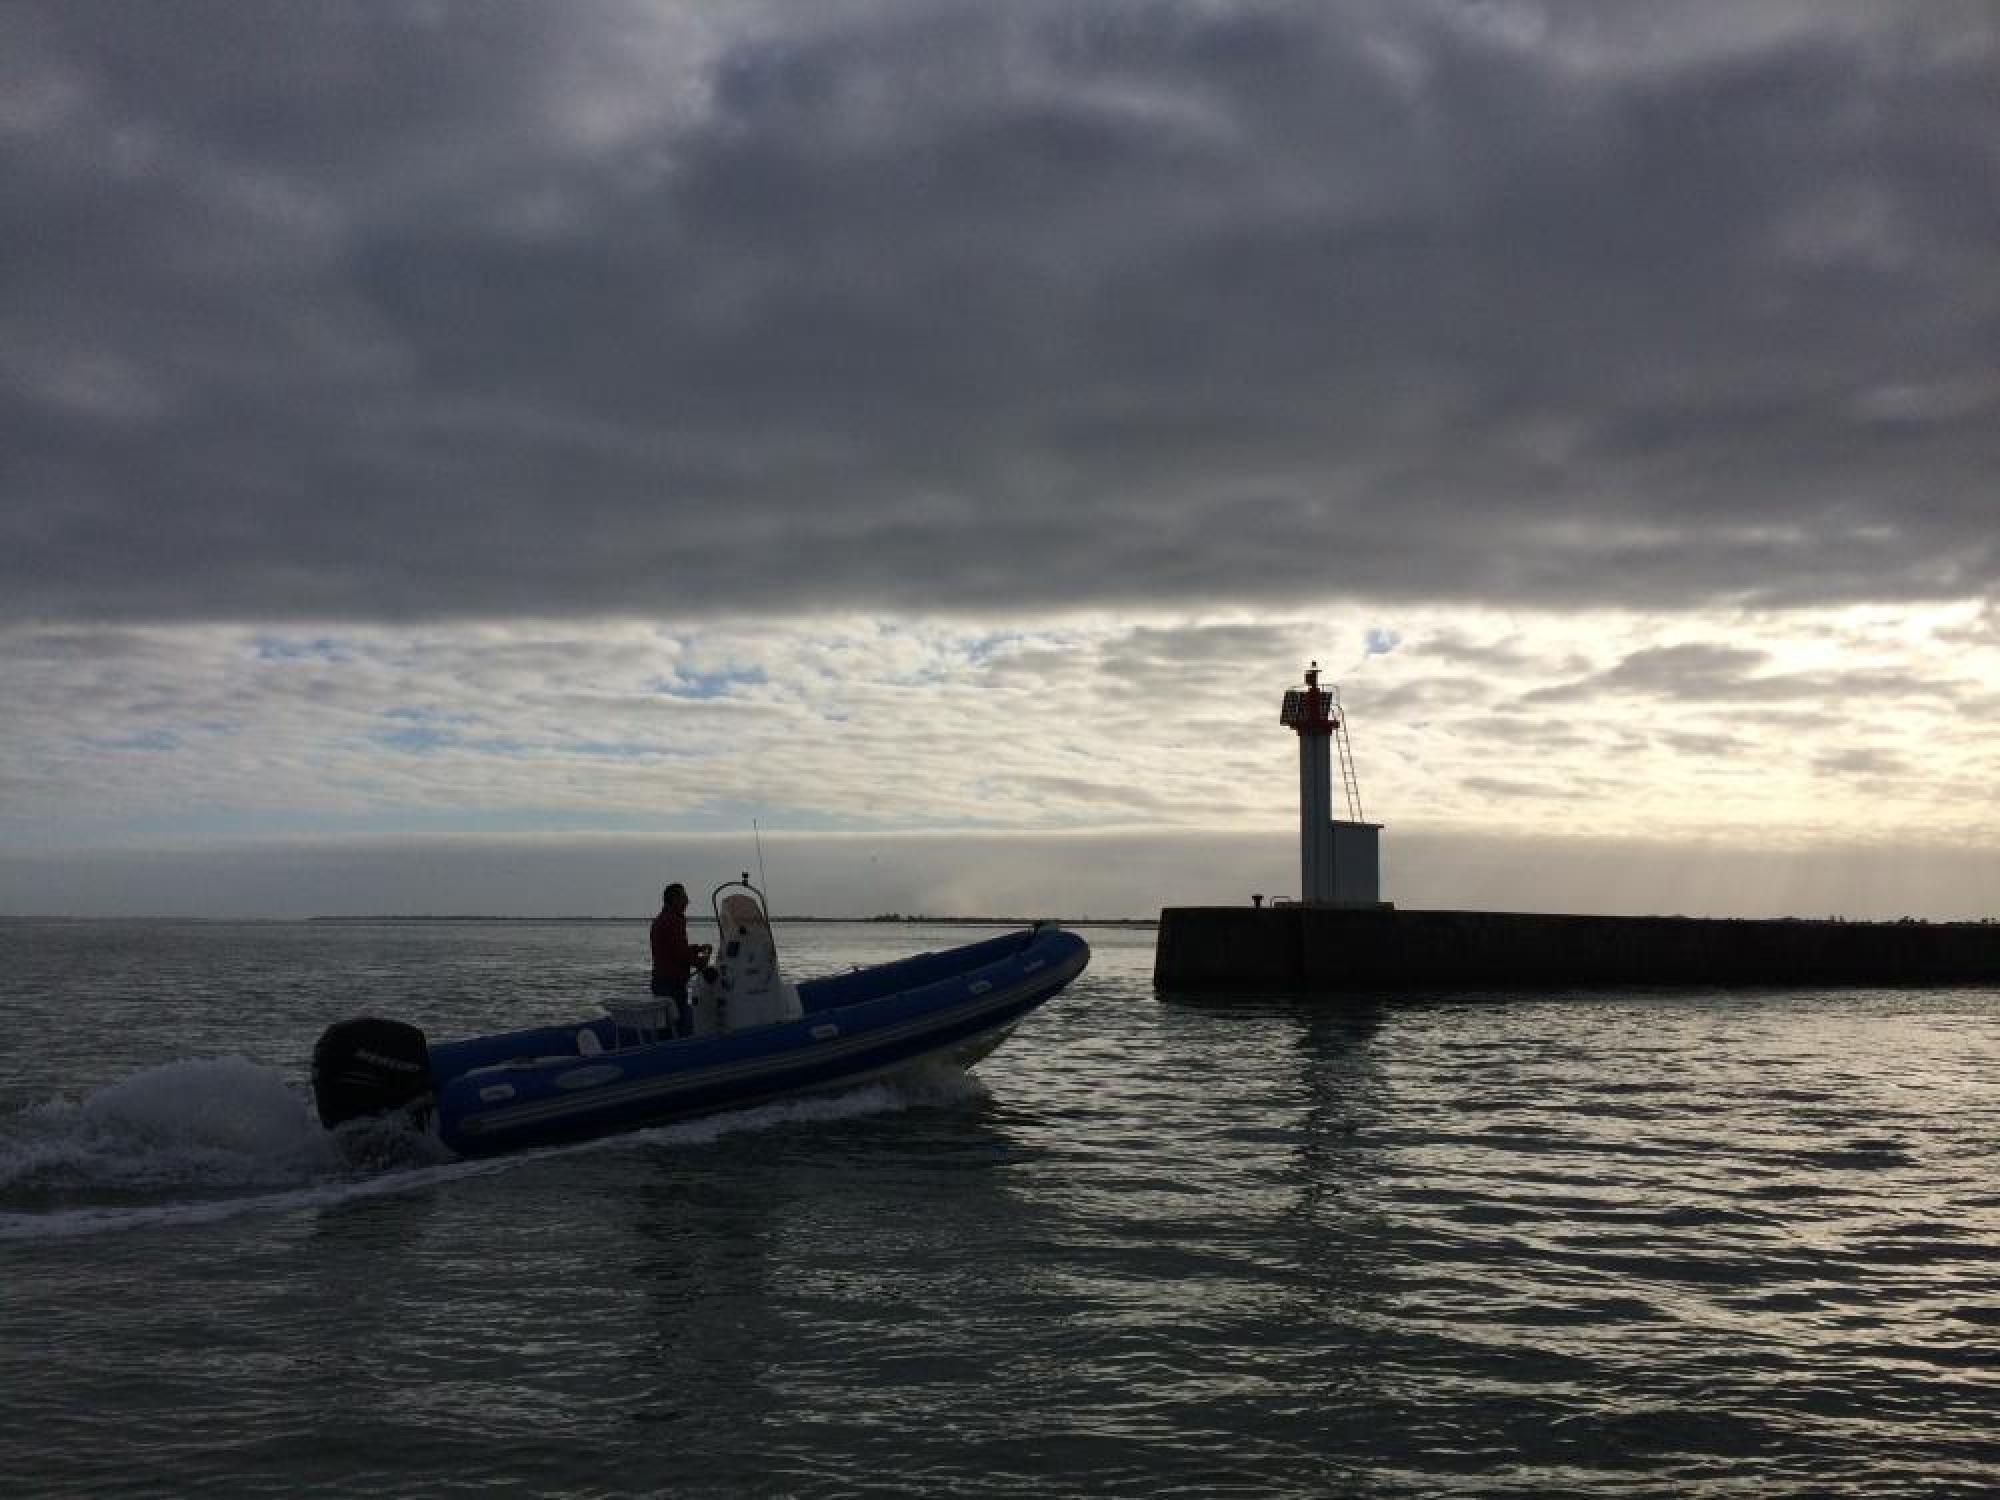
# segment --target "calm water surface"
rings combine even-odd
[[[1153,994],[1150,934],[1091,929],[1091,970],[980,1067],[494,1162],[456,1163],[403,1136],[362,1167],[332,1153],[303,1092],[306,1055],[327,1020],[375,1009],[446,1035],[579,1016],[641,975],[641,924],[10,924],[0,939],[0,1493],[31,1495],[1192,1495],[1988,1495],[2000,1492],[2000,1000],[1993,991],[1578,994],[1322,1004],[1247,995],[1195,1003]],[[780,925],[787,969],[799,978],[973,939],[967,929]]]

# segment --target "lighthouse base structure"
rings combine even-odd
[[[1721,919],[1342,908],[1303,906],[1166,908],[1160,915],[1154,978],[1159,990],[1238,993],[1495,992],[1617,986],[1917,986],[2000,983],[2000,924]]]
[[[1302,892],[1302,905],[1375,908],[1384,905],[1380,897],[1379,848],[1382,825],[1329,819],[1318,825],[1314,863],[1323,876],[1316,890],[1309,888]]]

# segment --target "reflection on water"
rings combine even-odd
[[[378,997],[440,1032],[575,1014],[578,985],[613,982],[644,929],[545,924],[450,930],[200,929],[22,952],[0,989],[27,1031],[65,1037],[37,1074],[16,1053],[0,1065],[0,1474],[34,1476],[33,1493],[431,1493],[487,1481],[526,1494],[1983,1494],[2000,1459],[1992,1339],[2000,1321],[1998,1005],[1993,994],[1638,994],[1322,1006],[1274,996],[1160,1001],[1149,988],[1150,934],[1096,933],[1092,970],[979,1069],[494,1161],[357,1170],[302,1150],[292,1107],[317,1027]],[[786,951],[814,973],[978,935],[856,927],[804,929]],[[119,1021],[84,1048],[73,1020],[96,996]],[[269,988],[307,958],[311,981]]]

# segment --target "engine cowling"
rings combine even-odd
[[[312,1064],[312,1087],[320,1122],[330,1129],[349,1120],[406,1111],[419,1116],[429,1108],[433,1091],[425,1032],[407,1023],[376,1017],[358,1017],[329,1026],[316,1043]]]

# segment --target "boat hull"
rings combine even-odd
[[[799,986],[800,1019],[716,1035],[623,1047],[607,1019],[438,1045],[429,1049],[436,1125],[443,1142],[461,1155],[476,1156],[582,1139],[859,1083],[942,1057],[967,1067],[997,1046],[1020,1020],[1071,982],[1088,964],[1088,946],[1071,932],[1045,927]]]

